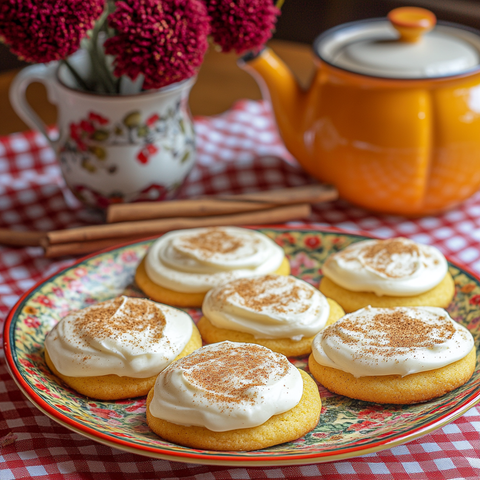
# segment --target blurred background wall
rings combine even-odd
[[[429,9],[441,20],[460,23],[480,30],[480,0],[410,0],[406,1],[388,0],[285,0],[274,38],[311,43],[318,34],[329,28],[343,23],[362,19],[386,16],[389,11],[400,6],[416,6]]]

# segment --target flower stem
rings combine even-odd
[[[107,93],[117,93],[117,89],[108,66],[106,64],[104,52],[100,53],[101,46],[99,46],[99,34],[107,18],[109,12],[107,8],[96,22],[92,33],[89,51],[93,70],[95,75]]]
[[[275,3],[275,7],[279,9],[280,11],[282,7],[285,1],[286,0],[277,0],[276,5]]]
[[[75,69],[66,58],[62,60],[61,59],[61,63],[65,65],[71,73],[81,88],[85,90],[90,90],[86,82],[85,81],[78,73]]]

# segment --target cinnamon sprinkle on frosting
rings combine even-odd
[[[307,336],[312,336],[319,332],[326,325],[330,312],[330,307],[327,300],[320,291],[308,283],[292,276],[270,274],[261,276],[255,276],[239,279],[223,284],[207,293],[202,306],[203,315],[216,327],[228,329],[252,334],[257,338],[287,338],[298,341]]]
[[[259,278],[246,278],[233,281],[216,290],[213,301],[219,305],[223,305],[231,296],[236,296],[242,306],[255,311],[260,312],[266,307],[271,308],[274,312],[283,313],[294,309],[299,313],[307,311],[310,306],[310,301],[315,291],[307,285],[303,285],[289,277],[274,275],[267,275]],[[289,284],[291,288],[287,290],[283,288],[280,293],[275,292],[275,288],[280,287],[285,287],[285,284]]]
[[[405,349],[412,352],[420,348],[432,348],[452,338],[456,330],[452,324],[446,320],[446,316],[439,318],[437,324],[428,324],[419,318],[409,315],[404,309],[393,309],[387,312],[378,313],[368,322],[363,323],[361,316],[354,318],[348,318],[341,322],[341,328],[346,334],[344,338],[345,343],[353,345],[357,341],[348,337],[348,333],[362,335],[368,343],[368,351],[379,356],[393,356],[396,349]],[[324,340],[337,333],[335,324],[325,329]]]
[[[102,302],[84,310],[84,315],[75,323],[74,330],[80,339],[84,340],[88,337],[100,340],[108,338],[118,340],[122,335],[150,330],[150,340],[154,342],[162,338],[166,322],[165,318],[161,310],[154,303],[147,301],[126,302],[126,297],[121,297],[112,301]],[[134,337],[132,337],[131,342],[135,342]]]
[[[315,337],[312,347],[314,358],[320,364],[340,369],[357,377],[376,375],[404,375],[441,368],[465,357],[473,347],[473,337],[467,329],[453,320],[444,309],[433,307],[411,307],[377,308],[367,307],[347,315],[328,327]]]
[[[176,424],[190,426],[201,426],[213,431],[226,431],[257,426],[262,424],[274,415],[285,412],[297,405],[303,395],[303,381],[299,370],[290,363],[286,357],[259,345],[225,341],[208,345],[173,363],[158,375],[149,409],[152,415]]]
[[[158,373],[170,363],[181,352],[192,336],[193,324],[190,316],[183,311],[142,298],[122,296],[69,313],[55,326],[46,338],[46,347],[54,365],[60,373],[70,376],[95,376],[112,374],[140,378],[147,378]]]
[[[324,276],[345,289],[355,292],[372,292],[378,295],[405,296],[412,296],[421,294],[439,285],[448,273],[448,264],[442,253],[436,247],[418,244],[408,239],[400,237],[386,240],[365,240],[353,243],[341,251],[330,255],[322,268]]]
[[[397,238],[382,240],[366,244],[360,252],[362,263],[366,266],[391,278],[398,278],[414,274],[417,267],[415,261],[420,257],[420,251],[418,245],[406,238]],[[343,256],[346,260],[350,260],[358,255],[359,251],[351,252],[347,250],[338,254],[339,256]],[[399,256],[409,256],[411,260],[407,262]]]
[[[154,283],[174,291],[185,293],[205,293],[212,288],[234,279],[255,275],[261,275],[275,272],[281,265],[285,257],[283,249],[265,235],[254,230],[235,227],[217,227],[180,230],[167,233],[152,244],[147,254],[145,265],[147,275]]]
[[[231,235],[225,230],[218,228],[210,228],[193,235],[183,237],[179,243],[181,243],[183,249],[199,251],[206,257],[216,254],[228,254],[239,250],[244,244],[241,238]]]
[[[204,350],[200,353],[196,352],[182,359],[169,369],[183,368],[185,379],[203,391],[206,399],[213,402],[236,403],[246,402],[252,404],[256,402],[255,387],[266,387],[273,371],[277,378],[285,376],[291,367],[286,357],[268,350],[264,347],[253,344],[236,344],[224,342],[222,349]]]

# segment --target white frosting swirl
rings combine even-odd
[[[317,363],[344,371],[357,377],[370,376],[397,375],[403,376],[411,374],[440,368],[464,358],[474,346],[474,341],[470,332],[452,319],[444,309],[433,307],[412,307],[378,308],[367,307],[344,317],[326,328],[315,337],[312,346],[312,352]]]
[[[254,427],[263,424],[272,416],[288,411],[298,404],[303,394],[303,381],[298,369],[291,364],[286,357],[260,345],[228,342],[223,342],[206,346],[175,362],[168,367],[158,376],[154,389],[154,395],[149,406],[152,416],[180,425],[205,427],[210,430],[219,432]]]
[[[211,290],[207,293],[202,306],[203,313],[215,327],[250,333],[256,338],[290,338],[297,341],[305,337],[311,337],[320,331],[325,325],[329,317],[330,307],[325,297],[315,288],[306,282],[291,276],[268,275],[235,280]]]
[[[78,377],[100,376],[112,374],[137,378],[147,378],[157,374],[173,361],[189,342],[193,329],[191,317],[181,310],[144,299],[122,296],[122,297],[104,302],[70,313],[59,322],[46,337],[45,345],[53,364],[60,373],[67,376]]]
[[[174,231],[166,234],[153,243],[147,255],[145,266],[148,277],[156,284],[175,291],[187,293],[203,293],[216,286],[238,278],[275,272],[280,266],[284,258],[284,250],[266,236],[253,230],[234,227],[216,227]]]
[[[345,289],[358,292],[373,292],[379,295],[405,296],[418,295],[435,287],[441,282],[447,273],[448,267],[446,259],[438,249],[432,246],[420,245],[408,239],[402,238],[397,238],[386,240],[368,240],[355,243],[341,251],[330,256],[325,263],[323,270],[325,276]]]

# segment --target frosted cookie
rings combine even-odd
[[[159,376],[147,399],[147,421],[150,428],[162,438],[178,444],[194,448],[218,450],[255,450],[298,439],[314,428],[318,422],[321,409],[321,402],[316,384],[309,376],[292,365],[286,357],[259,345],[223,342],[204,347],[167,367]]]
[[[439,397],[459,387],[469,380],[475,369],[476,355],[473,338],[468,330],[450,318],[445,310],[433,307],[401,307],[381,309],[367,307],[344,317],[318,334],[314,340],[309,361],[310,371],[320,383],[333,392],[356,399],[379,403],[408,404],[423,402]]]
[[[375,307],[416,306],[429,306],[447,308],[454,296],[455,288],[453,279],[448,272],[448,263],[439,250],[431,246],[421,245],[404,238],[396,238],[387,240],[368,240],[355,243],[329,257],[323,267],[323,276],[319,288],[328,297],[337,301],[346,312],[352,312],[369,305]]]
[[[275,273],[286,275],[290,274],[290,267],[282,248],[262,233],[253,230],[234,227],[218,227],[192,229],[175,231],[165,234],[153,243],[144,259],[138,267],[135,278],[137,285],[152,299],[164,303],[186,307],[200,307],[206,294],[210,289],[234,279],[256,275]]]
[[[51,371],[65,383],[78,392],[89,397],[104,400],[114,400],[146,395],[152,387],[159,372],[173,361],[191,353],[202,345],[201,337],[190,316],[175,308],[143,299],[122,296],[70,313],[59,322],[46,337],[45,346],[45,360]]]
[[[209,344],[227,340],[236,342],[255,343],[287,356],[299,356],[311,353],[311,344],[315,335],[328,324],[332,323],[344,315],[343,309],[334,301],[328,299],[310,284],[292,276],[266,275],[234,280],[209,291],[206,296],[202,308],[204,316],[197,325],[204,341]]]

